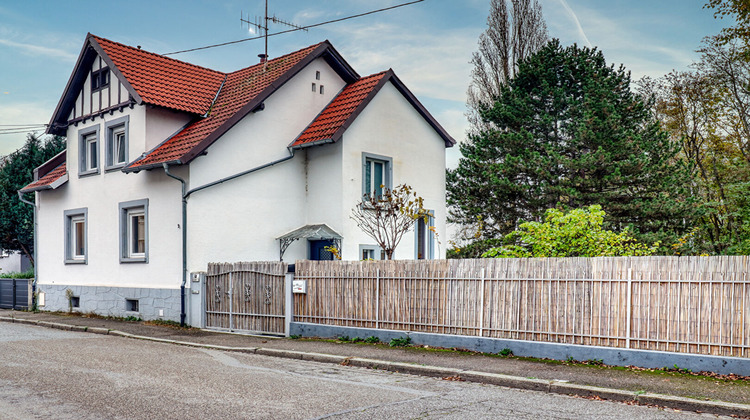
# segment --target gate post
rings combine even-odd
[[[287,267],[287,271],[284,276],[284,297],[285,301],[284,310],[285,311],[284,316],[285,317],[284,332],[285,337],[289,337],[290,335],[291,322],[293,321],[293,284],[295,268],[295,264],[289,264]]]

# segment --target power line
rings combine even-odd
[[[255,37],[248,38],[200,47],[161,54],[165,56],[172,55],[224,46],[259,39],[272,36],[279,35],[300,30],[305,30],[311,28],[355,18],[390,10],[424,1],[425,0],[417,0],[400,4],[359,14],[349,16],[342,18],[327,21],[282,31]]]

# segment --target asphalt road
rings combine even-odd
[[[713,416],[504,388],[493,386],[256,355],[206,350],[115,337],[55,330],[19,324],[0,323],[0,419],[183,419],[187,418],[298,419],[336,418],[387,419],[417,418],[424,419],[514,418],[529,419],[635,418],[642,419],[695,419]]]

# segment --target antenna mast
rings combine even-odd
[[[265,46],[263,55],[261,58],[265,64],[268,58],[268,41],[269,21],[278,24],[284,25],[295,29],[307,31],[307,28],[283,20],[279,18],[274,14],[273,16],[269,16],[268,11],[268,0],[265,0],[265,12],[264,17],[256,16],[254,22],[249,20],[249,13],[246,20],[242,12],[241,13],[241,23],[247,24],[249,28],[256,27],[263,37]]]

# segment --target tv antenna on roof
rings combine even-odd
[[[307,27],[300,26],[283,20],[279,18],[274,14],[273,16],[269,16],[268,11],[268,0],[265,0],[265,12],[264,16],[256,16],[254,22],[249,20],[249,13],[246,20],[242,11],[241,14],[241,23],[246,23],[249,29],[256,28],[264,38],[265,46],[264,53],[261,57],[261,61],[265,64],[268,58],[268,40],[269,22],[284,25],[299,30],[307,31]]]

